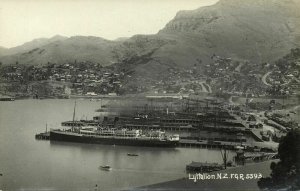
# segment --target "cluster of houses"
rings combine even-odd
[[[261,82],[260,72],[256,71],[256,67],[244,61],[240,61],[234,60],[230,58],[223,58],[219,56],[214,55],[210,58],[212,58],[212,63],[205,65],[204,69],[204,73],[208,78],[208,82],[211,86],[213,88],[214,92],[218,92],[227,94],[238,95],[243,95],[250,94],[254,96],[261,96],[265,95],[265,88]]]
[[[241,95],[264,96],[267,94],[273,94],[279,91],[289,95],[296,94],[300,87],[300,60],[295,60],[293,56],[291,61],[287,61],[285,65],[280,62],[274,64],[250,63],[234,60],[230,58],[223,58],[214,54],[211,58],[212,63],[206,64],[199,62],[192,67],[185,69],[173,66],[166,70],[167,74],[157,78],[153,77],[147,78],[144,76],[136,76],[118,71],[113,67],[103,67],[100,63],[84,62],[77,62],[61,64],[49,63],[43,66],[34,66],[17,64],[9,66],[1,67],[1,78],[9,82],[15,81],[24,84],[35,81],[47,81],[62,85],[70,89],[71,94],[78,95],[118,94],[127,93],[136,93],[149,92],[157,94],[177,93],[184,94],[195,94],[203,92],[217,92],[234,95]],[[270,75],[266,78],[267,83],[274,85],[276,88],[267,87],[262,81],[262,77],[267,71],[271,71]]]
[[[72,94],[76,94],[83,95],[90,94],[94,95],[101,94],[117,94],[122,87],[122,83],[121,81],[124,75],[123,73],[117,73],[112,70],[113,69],[105,68],[98,64],[88,63],[55,64],[53,63],[49,63],[43,67],[37,66],[20,65],[18,64],[1,68],[1,77],[4,81],[11,82],[18,82],[21,84],[29,84],[36,81],[43,82],[47,81],[47,82],[58,85],[52,88],[56,88],[59,86],[69,89],[68,93]],[[31,92],[32,95],[36,92]]]
[[[278,60],[272,67],[271,73],[269,74],[267,79],[266,79],[269,84],[273,86],[279,87],[278,90],[280,94],[290,95],[297,94],[299,93],[300,85],[300,48],[295,48],[297,49],[292,49],[290,53],[281,59]]]
[[[196,66],[186,69],[175,67],[177,66],[172,66],[171,68],[167,69],[166,74],[162,76],[158,79],[146,79],[142,76],[138,77],[137,81],[141,82],[141,86],[137,88],[137,92],[147,91],[145,92],[150,92],[153,94],[195,94],[203,92],[212,92],[210,85],[206,83],[207,77],[201,73],[201,69]]]
[[[278,69],[273,71],[268,77],[267,79],[268,83],[272,85],[273,86],[280,87],[278,91],[282,94],[289,95],[297,94],[300,88],[300,73],[299,75],[300,67],[300,62],[297,64],[298,68],[289,68],[289,70],[285,72],[285,73],[279,70]]]
[[[1,76],[2,80],[10,82],[18,82],[35,81],[46,80],[47,78],[47,70],[44,69],[39,67],[29,66],[28,68],[28,66],[16,64],[16,65],[2,67],[1,70]]]
[[[80,67],[83,65],[79,65],[73,64],[74,65],[67,64],[63,64],[63,68],[57,69],[53,68],[52,72],[48,79],[48,80],[53,81],[57,81],[62,82],[68,84],[71,90],[71,94],[84,95],[110,94],[116,94],[122,86],[121,78],[125,75],[122,73],[120,74],[96,64],[89,63],[85,63],[84,67]]]

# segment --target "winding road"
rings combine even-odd
[[[272,85],[270,84],[266,81],[267,77],[273,72],[269,71],[271,72],[268,72],[265,74],[264,75],[262,78],[262,81],[265,85],[270,86]]]

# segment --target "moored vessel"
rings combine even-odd
[[[50,130],[50,141],[61,141],[74,142],[94,144],[119,145],[137,146],[154,147],[174,147],[178,146],[179,142],[179,135],[172,135],[168,136],[162,131],[155,131],[143,132],[140,130],[134,130],[109,128],[85,127],[78,127],[74,130]]]
[[[108,165],[101,165],[103,166],[99,166],[99,169],[107,171],[110,171],[112,168]]]
[[[76,101],[75,103],[73,115],[72,127],[67,130],[55,129],[57,130],[50,130],[50,141],[57,141],[74,142],[94,144],[119,145],[139,146],[152,147],[175,147],[179,145],[179,135],[166,135],[164,131],[156,130],[143,131],[138,129],[129,129],[120,127],[118,128],[113,128],[105,126],[87,126],[83,123],[75,126],[75,121]]]
[[[138,154],[132,153],[127,153],[128,156],[138,156]]]

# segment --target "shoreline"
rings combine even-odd
[[[247,165],[228,168],[225,170],[217,171],[209,173],[201,173],[204,177],[204,179],[197,179],[197,181],[191,178],[192,175],[197,173],[187,173],[185,177],[169,181],[138,187],[125,189],[121,191],[163,191],[176,190],[180,191],[185,190],[185,191],[206,190],[224,190],[228,191],[235,190],[233,191],[248,190],[260,190],[257,184],[259,179],[255,178],[249,179],[243,178],[245,179],[239,179],[240,175],[241,176],[245,177],[250,174],[255,175],[261,174],[264,178],[265,177],[269,176],[271,172],[270,167],[271,162],[276,162],[279,160],[272,160],[268,161],[263,162],[246,164]],[[215,175],[216,178],[218,174],[222,174],[220,175],[225,178],[219,179],[205,179],[205,175],[213,176],[210,175]],[[227,178],[224,177],[227,176]]]

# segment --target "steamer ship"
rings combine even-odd
[[[73,128],[69,130],[50,130],[50,141],[61,141],[74,142],[94,144],[120,145],[138,146],[153,147],[174,147],[178,146],[179,140],[179,135],[172,135],[168,136],[162,131],[154,131],[142,132],[142,130],[138,130],[118,129],[112,128],[90,127],[76,127],[78,128]]]
[[[75,115],[76,101],[75,104],[72,125],[71,129],[65,130],[58,129],[50,130],[50,141],[59,141],[74,142],[94,144],[122,145],[138,146],[157,147],[175,147],[179,145],[179,139],[180,139],[178,134],[172,135],[167,135],[164,131],[158,130],[149,130],[145,131],[137,129],[131,129],[119,127],[120,128],[114,128],[102,126],[89,126],[85,124],[76,125],[76,122],[74,121]]]

